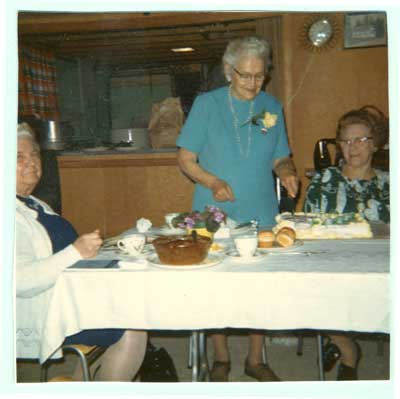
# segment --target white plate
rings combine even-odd
[[[245,258],[240,256],[236,250],[232,250],[227,253],[227,254],[230,258],[232,260],[236,262],[244,263],[248,263],[257,262],[265,258],[268,254],[257,250],[254,256]]]
[[[161,264],[157,254],[148,257],[148,261],[150,265],[160,268],[174,270],[192,270],[205,268],[210,267],[216,265],[222,261],[222,259],[220,256],[210,255],[200,264],[188,265],[177,265]]]
[[[303,241],[299,240],[295,240],[294,244],[292,246],[284,247],[275,246],[268,248],[258,248],[257,250],[263,253],[276,252],[287,252],[295,249],[298,248],[303,245]]]

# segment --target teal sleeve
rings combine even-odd
[[[186,121],[177,139],[176,144],[178,147],[182,147],[194,153],[198,154],[201,150],[207,138],[207,130],[209,114],[208,110],[209,106],[208,105],[209,101],[205,95],[200,95],[195,100]]]

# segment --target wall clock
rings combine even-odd
[[[330,15],[316,14],[306,19],[301,29],[300,35],[301,43],[306,49],[316,52],[321,52],[332,48],[336,45],[339,34],[339,29],[336,21],[334,17]]]

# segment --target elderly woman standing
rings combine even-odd
[[[390,219],[389,195],[390,191],[388,172],[373,168],[372,163],[374,153],[386,143],[388,138],[388,120],[382,112],[373,106],[367,106],[345,113],[339,120],[336,133],[336,140],[344,161],[342,167],[329,167],[321,173],[317,173],[313,178],[308,188],[304,205],[304,212],[335,212],[339,213],[352,212],[358,212],[368,221],[389,223]],[[334,365],[336,360],[340,359],[337,380],[358,380],[357,368],[361,355],[360,347],[349,335],[330,335],[330,340],[324,349],[324,365],[325,371],[329,371]]]
[[[281,105],[275,98],[261,90],[267,72],[270,65],[270,48],[267,41],[253,36],[232,40],[228,45],[223,57],[224,73],[229,85],[198,96],[195,101],[177,141],[179,147],[178,160],[181,168],[196,184],[193,201],[193,209],[202,209],[207,205],[214,204],[223,209],[229,217],[238,222],[245,222],[255,218],[259,220],[261,228],[270,228],[275,224],[274,218],[278,212],[278,204],[274,188],[273,171],[278,176],[291,197],[295,197],[298,189],[298,181],[288,145],[283,114]],[[275,381],[279,379],[267,365],[262,363],[262,350],[265,336],[261,333],[253,331],[250,335],[249,353],[245,363],[246,374],[260,381]],[[230,360],[226,335],[222,332],[211,335],[215,351],[215,359],[211,375],[212,381],[227,381],[230,369]]]
[[[30,195],[41,178],[42,172],[39,146],[29,125],[23,123],[18,126],[18,146],[16,192],[16,286],[17,358],[38,358],[43,324],[47,306],[52,294],[52,288],[59,274],[65,269],[81,259],[95,257],[102,243],[98,230],[78,237],[73,227],[69,222],[53,212],[47,204]],[[104,330],[87,330],[66,338],[65,343],[95,345],[109,347],[99,360],[100,367],[97,379],[105,381],[131,381],[137,372],[143,360],[146,346],[147,336],[145,332],[140,331],[113,329]],[[75,378],[79,375],[77,368]]]

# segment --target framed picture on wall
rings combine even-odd
[[[351,13],[345,14],[344,35],[344,48],[353,48],[366,47],[383,46],[387,46],[387,37],[386,12],[358,12],[356,13]]]

